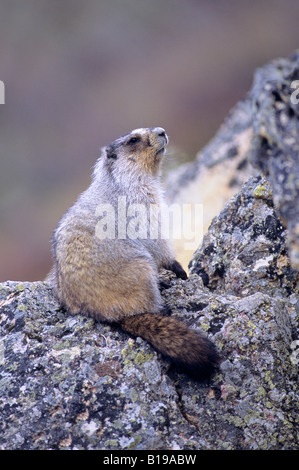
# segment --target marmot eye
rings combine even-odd
[[[137,136],[133,136],[135,137],[131,137],[128,141],[129,146],[130,145],[134,145],[135,144],[141,140],[141,138]]]

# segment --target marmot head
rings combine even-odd
[[[142,173],[156,175],[159,170],[160,163],[165,152],[166,146],[168,142],[168,137],[164,129],[160,127],[153,127],[151,128],[142,128],[136,129],[125,135],[119,138],[103,149],[102,156],[105,166],[112,171],[117,169],[126,172],[137,173],[141,171]]]

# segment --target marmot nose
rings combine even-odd
[[[164,128],[160,127],[155,127],[151,129],[153,130],[152,131],[159,137],[163,137],[166,141],[167,143],[168,141],[168,137]]]
[[[162,136],[164,137],[166,136],[166,132],[165,129],[164,129],[160,127],[156,127],[152,129],[158,136]]]

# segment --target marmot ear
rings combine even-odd
[[[106,155],[108,159],[117,159],[117,155],[114,148],[111,146],[107,146],[106,149]]]

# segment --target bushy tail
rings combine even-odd
[[[139,336],[148,341],[151,345],[165,356],[170,359],[185,372],[190,375],[197,378],[208,378],[220,362],[216,349],[213,343],[199,332],[189,328],[183,323],[173,318],[164,316],[159,314],[140,314],[124,318],[120,324],[123,329],[134,336]]]

